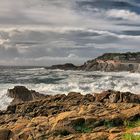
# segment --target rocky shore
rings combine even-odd
[[[92,60],[90,60],[84,63],[84,64],[80,66],[76,66],[72,64],[68,63],[63,65],[54,65],[50,67],[47,67],[47,69],[54,69],[71,70],[76,70],[93,71],[98,71],[115,72],[125,71],[134,72],[140,72],[140,52],[136,52],[138,53],[107,53]]]
[[[74,92],[68,93],[67,95],[61,94],[52,96],[50,95],[44,95],[40,94],[35,91],[29,90],[26,87],[18,86],[8,90],[8,96],[12,97],[13,101],[10,106],[7,107],[7,110],[3,111],[0,111],[0,140],[130,140],[130,138],[136,140],[140,139],[139,135],[140,129],[140,96],[129,92],[121,92],[109,90],[103,92],[99,94],[96,93],[84,95]]]

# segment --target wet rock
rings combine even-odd
[[[15,113],[16,111],[16,109],[17,105],[9,105],[7,108],[7,113]]]
[[[46,96],[37,92],[32,90],[28,90],[26,87],[22,86],[16,86],[12,89],[8,89],[7,95],[12,98],[14,98],[12,102],[12,104],[14,104],[24,102],[31,101],[39,99],[42,99],[46,97]]]

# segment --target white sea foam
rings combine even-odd
[[[33,68],[25,69],[29,71],[35,71],[42,70],[46,69],[44,67],[40,68],[41,67],[37,68]]]
[[[6,108],[10,103],[13,99],[7,96],[7,89],[5,88],[9,87],[13,87],[13,85],[9,85],[8,83],[8,85],[4,84],[0,84],[0,108],[1,110],[5,110]]]
[[[12,100],[11,98],[7,97],[6,93],[8,88],[12,88],[17,85],[21,85],[25,86],[30,89],[32,89],[44,94],[50,94],[54,95],[55,94],[67,94],[67,93],[72,91],[79,92],[83,94],[91,93],[95,93],[110,89],[124,92],[128,91],[133,93],[140,94],[140,74],[136,73],[122,72],[93,72],[73,71],[60,71],[55,70],[51,71],[52,70],[38,69],[39,70],[33,69],[35,70],[18,70],[17,72],[13,71],[10,73],[9,78],[11,75],[11,78],[8,83],[0,83],[0,109],[6,109],[7,105],[9,105]],[[10,84],[10,80],[12,81]]]

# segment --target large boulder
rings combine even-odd
[[[10,140],[10,139],[12,135],[12,133],[9,129],[5,128],[1,128],[0,131],[0,140]]]
[[[9,97],[14,98],[12,102],[14,104],[24,102],[31,101],[39,99],[42,99],[46,97],[46,96],[37,92],[32,90],[28,90],[26,87],[22,86],[16,86],[12,89],[8,89],[8,92],[7,93]]]

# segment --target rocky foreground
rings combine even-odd
[[[140,52],[136,52],[138,53],[106,53],[101,56],[98,57],[92,60],[90,60],[86,62],[82,65],[80,66],[76,66],[70,63],[69,63],[62,65],[54,65],[50,67],[47,67],[47,69],[54,69],[71,70],[76,70],[93,71],[99,71],[114,72],[127,71],[131,72],[135,72],[140,73]]]
[[[49,95],[43,95],[31,90],[31,91],[26,88],[21,86],[18,86],[13,89],[8,90],[8,96],[14,98],[10,106],[7,107],[7,110],[0,112],[0,140],[132,140],[139,140],[140,128],[140,96],[127,92],[121,93],[123,92],[111,91],[111,90],[103,92],[99,94],[92,94],[82,95],[79,93],[72,92],[67,95],[57,95],[53,96]]]

